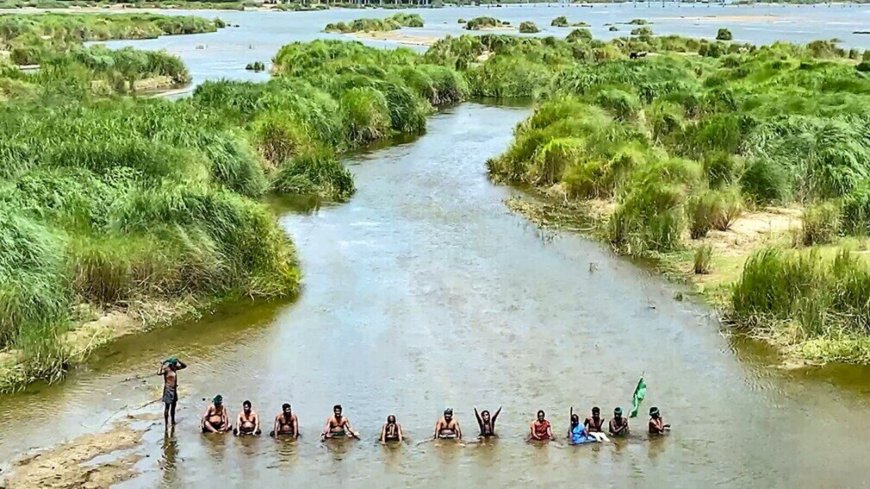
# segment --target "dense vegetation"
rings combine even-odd
[[[602,232],[616,250],[632,255],[652,256],[688,249],[692,240],[705,238],[711,230],[727,230],[745,209],[774,204],[806,206],[807,210],[801,235],[794,240],[800,247],[833,243],[843,234],[866,234],[870,222],[870,80],[833,41],[817,41],[801,47],[782,43],[762,47],[670,37],[640,36],[603,43],[580,30],[565,41],[488,35],[442,40],[425,56],[465,71],[473,95],[501,97],[537,97],[541,101],[533,116],[516,128],[516,139],[506,153],[488,163],[494,178],[557,189],[569,199],[614,201],[615,206]],[[756,277],[754,266],[782,267],[785,274],[810,251],[796,251],[775,259],[750,260],[732,298],[733,318],[750,329],[769,322],[757,318],[788,317],[806,338],[865,331],[870,313],[870,290],[866,269],[853,257],[812,262],[831,301],[806,300],[818,309],[815,317],[769,302],[770,289],[746,285]],[[700,271],[709,267],[709,249],[697,254]],[[631,60],[630,53],[653,52],[655,56]],[[833,357],[859,359],[854,352],[832,355]]]
[[[9,51],[12,61],[19,64],[38,64],[44,58],[59,52],[65,52],[80,48],[85,41],[105,41],[115,39],[138,39],[155,38],[161,35],[170,35],[212,32],[224,26],[223,21],[184,16],[168,16],[152,14],[45,14],[20,14],[0,16],[0,50]]]
[[[355,32],[375,32],[397,30],[403,27],[424,27],[423,19],[417,14],[398,13],[392,16],[381,19],[371,18],[356,19],[349,23],[341,22],[327,24],[324,30],[326,32],[350,33]]]
[[[7,51],[10,63],[20,65],[41,65],[38,74],[31,76],[10,67],[0,71],[0,100],[31,95],[41,90],[69,91],[74,92],[90,91],[98,94],[123,93],[184,85],[190,81],[187,69],[177,57],[161,52],[145,52],[132,49],[109,50],[99,45],[84,47],[83,42],[127,38],[148,38],[166,35],[213,31],[224,25],[220,20],[211,21],[192,17],[175,17],[155,15],[140,15],[40,14],[36,15],[0,15],[0,51]]]
[[[433,106],[457,102],[467,93],[461,76],[449,68],[424,63],[420,56],[408,50],[382,51],[354,43],[318,41],[285,46],[273,59],[277,77],[267,83],[211,82],[199,87],[192,98],[178,102],[123,98],[97,99],[87,90],[50,90],[41,84],[43,72],[29,77],[36,90],[27,97],[16,97],[0,111],[0,157],[3,161],[0,179],[0,242],[5,243],[0,268],[0,347],[12,346],[22,353],[25,367],[18,380],[56,377],[70,361],[70,352],[62,337],[69,327],[84,318],[77,313],[85,303],[90,311],[120,310],[146,317],[152,304],[166,303],[168,308],[194,307],[228,297],[273,297],[293,294],[299,286],[292,246],[264,206],[253,200],[267,192],[319,195],[326,199],[347,200],[354,190],[352,176],[337,159],[340,153],[399,133],[420,133]]]

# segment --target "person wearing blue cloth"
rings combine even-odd
[[[578,445],[597,441],[596,438],[589,435],[584,425],[580,421],[579,415],[571,413],[571,425],[568,432],[568,437],[570,445]]]

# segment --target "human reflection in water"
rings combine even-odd
[[[176,482],[176,468],[178,449],[178,443],[175,434],[175,427],[174,426],[164,431],[164,436],[161,448],[162,454],[159,462],[159,466],[162,472],[162,478],[163,485],[170,486]]]

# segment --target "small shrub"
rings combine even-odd
[[[813,206],[809,208],[804,212],[802,229],[800,234],[801,242],[804,246],[810,246],[820,244],[827,244],[832,242],[840,228],[840,208],[835,202],[825,202]]]
[[[466,23],[466,19],[462,18],[459,18],[457,21],[457,23],[462,24]]]
[[[608,30],[611,32],[615,32],[619,31],[618,27],[614,26],[610,26]]]
[[[386,99],[382,93],[373,88],[352,88],[342,95],[340,101],[340,108],[345,122],[348,139],[356,144],[366,144],[390,135],[391,121],[390,110]]]
[[[729,29],[723,28],[719,28],[716,36],[716,40],[725,41],[731,41],[733,38],[732,34]]]
[[[842,219],[843,228],[846,233],[863,236],[870,235],[870,182],[865,182],[865,184],[854,189],[843,198]]]
[[[300,148],[310,144],[310,137],[304,125],[297,121],[287,117],[285,114],[267,113],[253,122],[253,138],[256,146],[266,160],[276,165],[292,157]]]
[[[343,201],[348,200],[355,190],[352,175],[338,160],[331,150],[323,148],[314,148],[301,153],[280,167],[277,177],[273,185],[273,190],[283,193],[307,195],[317,195],[328,200]]]
[[[695,274],[709,274],[711,270],[712,252],[712,246],[707,243],[696,248],[694,255],[693,268]]]
[[[593,37],[589,29],[584,29],[575,29],[570,32],[566,38],[566,40],[570,42],[583,41],[592,41]]]
[[[642,27],[634,29],[630,32],[631,36],[634,36],[642,38],[647,38],[653,36],[653,32],[651,28],[647,27]]]
[[[536,33],[540,32],[539,28],[531,21],[523,21],[519,26],[519,33]]]
[[[467,30],[478,30],[482,29],[499,27],[508,24],[495,18],[486,16],[480,16],[467,21],[464,28]]]
[[[739,158],[724,151],[716,151],[705,155],[703,161],[709,184],[711,188],[721,188],[736,183],[742,170],[742,163]]]
[[[690,222],[690,235],[692,239],[698,239],[704,237],[712,229],[727,231],[742,212],[742,202],[739,195],[736,191],[726,191],[708,190],[692,197],[687,205]]]
[[[606,109],[610,110],[617,119],[622,120],[628,120],[634,118],[640,110],[641,103],[635,95],[625,91],[617,89],[611,89],[600,92],[596,98],[596,103]]]
[[[787,169],[772,160],[760,158],[752,161],[740,179],[741,188],[757,202],[762,203],[779,203],[789,201],[791,194],[791,177]]]
[[[557,17],[551,21],[551,26],[556,27],[568,27],[569,25],[567,18],[564,16],[560,16],[558,17]]]

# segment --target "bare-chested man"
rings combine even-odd
[[[236,425],[238,429],[233,431],[236,436],[249,435],[255,435],[257,436],[261,434],[259,416],[252,409],[252,402],[246,399],[243,403],[243,410],[239,413]]]
[[[436,422],[433,439],[457,439],[461,440],[462,434],[459,424],[453,417],[453,412],[452,407],[444,410],[443,416]]]
[[[383,444],[390,442],[403,442],[403,433],[401,425],[397,423],[396,417],[393,415],[388,415],[386,422],[383,426],[380,434],[379,441]]]
[[[178,399],[178,392],[177,371],[185,368],[188,366],[175,357],[170,357],[163,362],[157,375],[163,376],[164,380],[164,385],[162,399],[164,406],[164,419],[167,426],[169,425],[170,417],[172,426],[176,424],[175,415],[176,407]]]
[[[297,416],[292,413],[291,406],[288,402],[282,405],[282,412],[275,417],[273,430],[269,435],[275,437],[282,436],[289,436],[295,439],[299,439],[299,429]]]
[[[588,435],[594,437],[598,442],[609,441],[604,433],[604,419],[600,415],[600,408],[596,406],[592,408],[592,413],[591,417],[586,418],[584,422],[584,427],[586,428]]]
[[[359,438],[359,435],[352,428],[348,418],[343,416],[342,412],[343,412],[341,405],[335,405],[333,409],[333,415],[328,418],[321,437],[322,440],[341,437],[348,437]]]
[[[658,408],[656,407],[651,407],[649,411],[650,416],[649,425],[649,433],[655,435],[660,435],[665,433],[670,430],[670,424],[665,424],[663,419]]]
[[[620,437],[628,436],[629,432],[628,419],[623,417],[623,413],[621,407],[617,407],[614,411],[614,416],[609,425],[609,431],[611,436]]]
[[[214,397],[211,405],[207,408],[202,420],[202,429],[203,433],[222,433],[230,431],[232,427],[226,408],[222,405],[222,396],[219,394]]]

